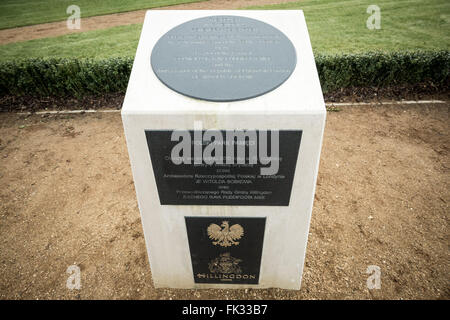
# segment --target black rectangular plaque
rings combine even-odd
[[[174,164],[171,159],[172,149],[179,141],[171,141],[172,130],[146,130],[145,132],[161,205],[240,205],[263,206],[288,206],[289,202],[302,133],[300,130],[279,130],[279,169],[277,173],[272,175],[261,175],[261,169],[270,165],[263,165],[259,162],[255,164],[249,164],[247,160],[245,164],[226,164],[224,151],[224,164]],[[268,137],[268,154],[271,155],[270,139]],[[245,153],[248,157],[249,147],[248,144],[245,148]],[[194,155],[194,144],[192,144],[192,155]],[[195,131],[189,131],[193,138]],[[222,131],[224,135],[226,131]]]
[[[228,217],[185,217],[187,231],[192,264],[194,281],[196,283],[246,284],[258,284],[266,218]]]

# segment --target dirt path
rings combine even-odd
[[[81,19],[81,30],[72,30],[67,28],[66,21],[55,22],[15,28],[10,29],[0,30],[0,45],[10,43],[30,40],[42,38],[59,36],[72,33],[82,32],[100,29],[104,29],[117,26],[143,23],[146,10],[138,10],[129,12],[83,18]],[[273,4],[300,1],[298,0],[211,0],[204,2],[183,4],[166,7],[156,8],[151,10],[200,10],[209,9],[213,10],[226,9],[237,9],[251,6]]]
[[[343,298],[372,299],[450,298],[448,275],[450,268],[448,247],[449,239],[448,217],[450,198],[450,129],[448,125],[449,105],[422,105],[412,106],[342,107],[340,112],[330,112],[328,116],[307,252],[303,283],[300,292],[275,289],[261,290],[181,290],[157,289],[153,287],[120,116],[118,113],[50,116],[33,115],[28,117],[1,113],[0,121],[0,299],[96,298],[175,299],[258,299],[310,299]],[[72,263],[81,267],[82,290],[69,291],[66,287],[67,269]],[[382,274],[380,290],[368,290],[366,269],[370,265],[380,266]]]

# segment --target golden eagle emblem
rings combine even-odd
[[[242,226],[238,224],[235,224],[230,227],[228,221],[223,221],[221,226],[213,223],[208,226],[207,231],[209,238],[215,241],[211,242],[215,245],[219,245],[223,247],[228,247],[233,245],[237,245],[240,243],[236,241],[240,239],[244,234],[244,230]]]

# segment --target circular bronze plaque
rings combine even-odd
[[[282,32],[270,25],[258,20],[237,16],[210,16],[192,20],[174,27],[160,38],[154,47],[151,56],[151,65],[157,77],[167,86],[177,92],[190,97],[204,100],[221,102],[242,100],[260,96],[276,88],[289,78],[296,65],[296,53],[293,44]]]

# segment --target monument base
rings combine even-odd
[[[232,289],[273,287],[299,290],[304,261],[326,114],[325,106],[305,21],[302,11],[295,10],[281,11],[170,11],[147,11],[122,111],[122,117],[152,274],[154,287],[187,288],[221,288]],[[150,59],[153,49],[160,38],[173,28],[190,20],[217,15],[246,17],[266,23],[278,29],[292,42],[297,58],[295,69],[286,81],[271,91],[253,98],[237,101],[208,101],[191,98],[170,89],[153,73]],[[171,159],[171,152],[179,140],[173,140],[173,132],[178,130],[204,133],[212,128],[226,136],[227,131],[238,133],[254,129],[259,140],[263,131],[278,132],[280,161],[277,174],[267,175],[260,171],[270,165],[216,165],[175,163]]]

